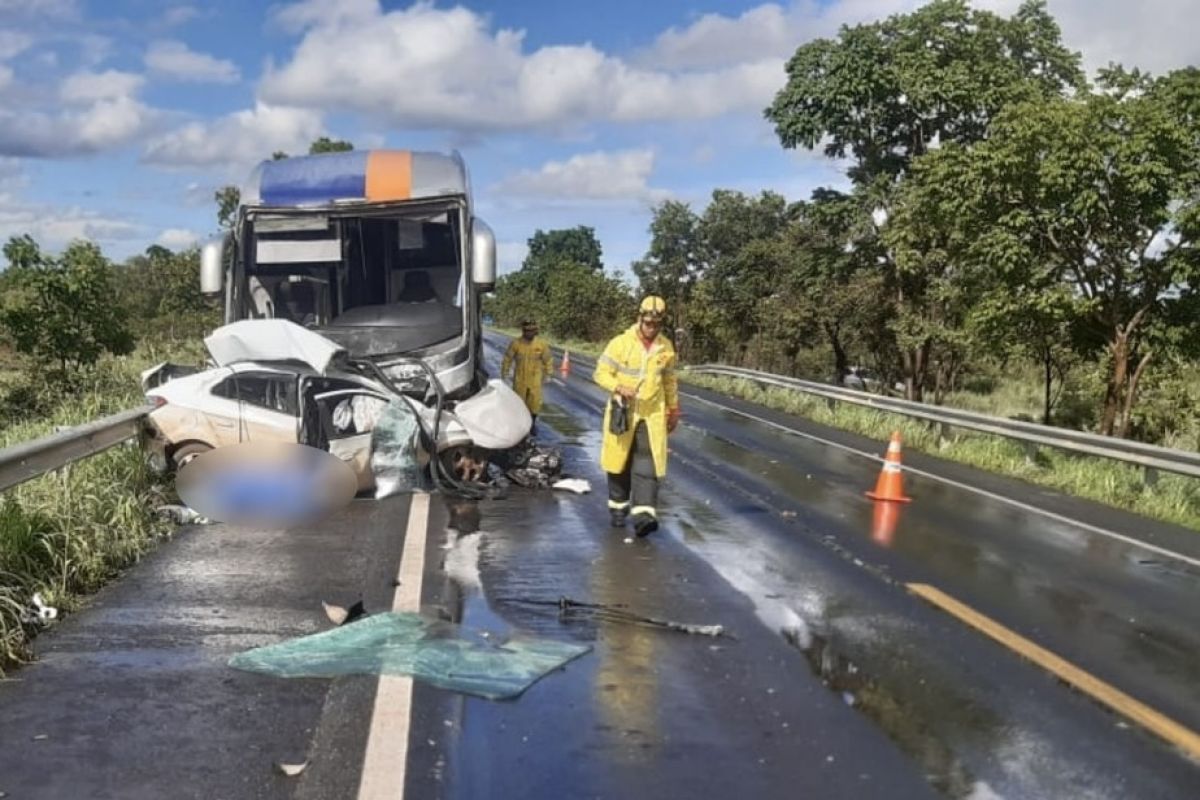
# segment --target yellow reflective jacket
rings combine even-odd
[[[506,378],[510,367],[515,363],[514,378],[514,390],[524,401],[531,414],[539,413],[542,403],[542,384],[552,371],[552,364],[549,345],[538,336],[531,341],[527,341],[521,336],[511,342],[502,360],[501,371],[501,379]]]
[[[598,362],[592,379],[611,394],[620,386],[637,387],[636,400],[629,405],[631,412],[627,431],[621,435],[614,435],[609,430],[611,404],[606,404],[600,465],[607,473],[621,473],[628,461],[637,424],[646,421],[657,477],[665,477],[667,470],[667,411],[679,408],[677,379],[675,374],[676,354],[670,341],[661,335],[657,336],[649,348],[645,347],[636,324],[610,341]]]

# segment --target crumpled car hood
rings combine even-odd
[[[203,341],[216,364],[223,367],[242,362],[301,362],[323,375],[335,360],[345,355],[345,349],[326,338],[290,321],[279,319],[254,319],[235,322],[217,329]]]

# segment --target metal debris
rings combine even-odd
[[[590,483],[586,480],[578,478],[565,478],[558,481],[552,485],[552,489],[570,491],[579,494],[589,493],[591,489]]]
[[[328,618],[336,625],[342,625],[351,623],[367,614],[362,600],[360,600],[348,608],[324,602],[322,604]]]
[[[625,610],[624,605],[589,603],[563,596],[556,600],[536,600],[520,598],[498,598],[496,602],[509,602],[519,604],[558,608],[560,619],[565,621],[569,618],[590,618],[602,621],[619,622],[676,631],[693,635],[734,638],[731,634],[727,633],[722,625],[707,625],[684,623],[650,617]]]
[[[21,615],[21,622],[27,625],[40,624],[45,625],[54,620],[58,617],[58,609],[44,603],[41,593],[35,593],[31,599],[31,606],[23,611]]]
[[[187,506],[176,504],[159,506],[155,512],[161,517],[180,525],[195,524],[205,525],[212,524],[210,520]]]

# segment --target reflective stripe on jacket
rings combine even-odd
[[[601,466],[607,473],[622,473],[632,449],[637,423],[646,421],[657,477],[665,477],[667,470],[667,410],[678,408],[678,385],[675,373],[676,354],[670,341],[659,334],[648,349],[643,343],[636,324],[610,341],[598,362],[592,379],[612,395],[619,386],[637,387],[637,396],[630,406],[629,424],[625,433],[618,436],[609,432],[610,404],[606,404],[604,420]]]

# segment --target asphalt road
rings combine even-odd
[[[433,496],[424,515],[409,498],[361,500],[329,524],[283,532],[237,530],[218,525],[186,530],[38,642],[42,660],[0,685],[0,791],[10,797],[305,797],[401,796],[414,797],[771,797],[1142,798],[1191,796],[1200,767],[1172,745],[910,592],[906,583],[931,584],[1192,730],[1200,727],[1198,569],[1186,560],[1150,554],[1103,531],[1145,539],[1186,558],[1199,556],[1192,534],[908,453],[905,464],[1009,499],[1007,503],[930,477],[906,476],[912,502],[891,525],[880,525],[862,492],[873,485],[879,463],[851,451],[882,453],[887,433],[870,442],[689,388],[663,497],[664,528],[644,541],[608,527],[596,432],[601,398],[580,358],[574,376],[548,385],[542,439],[563,449],[567,471],[592,482],[589,496],[517,489],[479,504]],[[378,678],[279,679],[231,670],[225,663],[235,652],[328,628],[321,600],[385,611],[416,587],[421,610],[501,635],[520,630],[593,647],[510,702],[487,701],[415,683],[398,706]],[[529,603],[564,597],[625,606],[642,614],[687,623],[722,625],[737,638],[710,638],[609,621],[561,619],[555,609]],[[297,778],[277,773],[278,761],[308,764]],[[1035,508],[1084,521],[1070,525]]]

